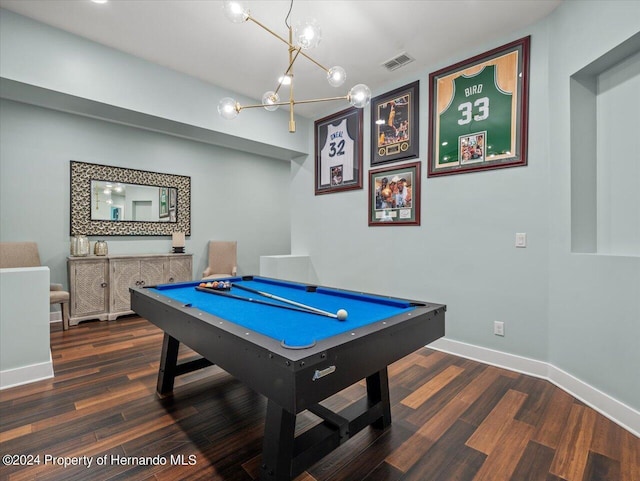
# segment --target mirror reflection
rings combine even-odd
[[[172,222],[176,222],[177,188],[92,180],[91,185],[91,220],[114,221]]]

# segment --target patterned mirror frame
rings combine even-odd
[[[191,177],[183,176],[74,161],[70,161],[71,198],[70,221],[70,235],[105,236],[165,236],[170,235],[174,232],[184,232],[186,236],[191,234],[190,208],[191,196]],[[97,180],[173,188],[177,188],[176,222],[130,221],[115,221],[91,220],[91,180]]]

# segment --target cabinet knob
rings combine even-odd
[[[145,281],[143,280],[141,280],[140,283],[141,286],[144,286],[145,285]]]
[[[172,277],[170,277],[169,280],[170,283],[173,283],[174,282],[174,278]]]
[[[105,282],[103,282],[99,285],[103,288],[106,288],[107,287],[107,283]]]

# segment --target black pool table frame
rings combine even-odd
[[[214,364],[216,364],[268,399],[260,476],[262,481],[290,481],[367,426],[383,429],[390,425],[391,419],[387,366],[444,335],[446,305],[414,301],[408,301],[417,307],[413,310],[321,341],[306,349],[288,349],[275,340],[218,317],[158,294],[147,287],[130,288],[132,309],[164,331],[164,336],[157,387],[158,396],[164,397],[172,393],[175,377]],[[318,403],[365,378],[368,395],[337,413]],[[295,432],[296,415],[307,410],[323,419],[321,423],[296,437]],[[178,351],[181,342],[204,357],[181,365],[177,363]]]

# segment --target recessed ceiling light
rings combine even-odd
[[[90,0],[94,3],[101,4],[107,3],[109,1],[107,0]]]

